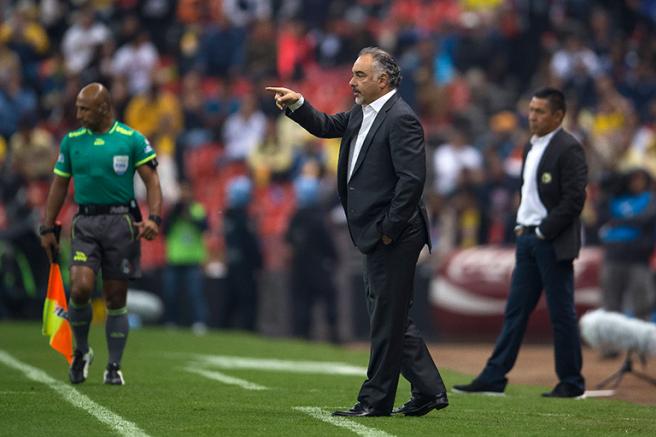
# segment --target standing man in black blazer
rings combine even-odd
[[[522,176],[521,200],[517,215],[516,233],[517,237],[516,260],[502,329],[493,352],[481,374],[468,385],[454,385],[454,392],[495,394],[502,395],[507,383],[506,375],[514,366],[530,315],[544,289],[553,331],[556,367],[559,382],[552,391],[542,394],[546,397],[578,397],[584,393],[585,385],[581,372],[582,364],[581,348],[574,303],[574,286],[573,261],[578,255],[581,244],[579,217],[586,197],[587,169],[583,148],[578,141],[561,127],[566,110],[564,93],[552,88],[545,88],[535,93],[529,104],[529,125],[532,137],[524,152]]]
[[[352,241],[364,255],[364,277],[370,324],[371,348],[367,377],[360,390],[357,403],[349,410],[333,412],[338,416],[386,416],[391,415],[400,373],[411,382],[412,398],[394,413],[417,416],[448,406],[445,385],[416,326],[408,315],[413,299],[413,282],[418,255],[425,244],[430,245],[427,214],[422,198],[426,169],[423,129],[416,115],[396,92],[401,78],[398,64],[390,54],[372,46],[362,50],[353,66],[350,83],[356,103],[350,111],[331,115],[317,111],[298,93],[287,88],[268,87],[275,95],[276,104],[290,117],[314,135],[324,138],[342,137],[338,165],[338,194],[346,214]]]

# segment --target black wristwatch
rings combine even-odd
[[[154,222],[159,226],[160,226],[162,222],[162,218],[159,216],[154,214],[150,214],[148,217],[148,219]]]
[[[54,234],[56,232],[56,228],[54,226],[50,227],[46,227],[45,225],[40,225],[38,231],[39,235],[41,236],[45,235],[49,233],[53,233]]]

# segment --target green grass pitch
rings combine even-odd
[[[327,412],[353,404],[364,375],[353,374],[354,367],[366,368],[368,353],[328,345],[226,332],[214,332],[198,338],[186,331],[147,328],[131,331],[123,363],[126,385],[121,388],[101,384],[106,355],[103,326],[93,325],[91,331],[91,344],[97,354],[87,382],[73,387],[68,384],[66,361],[50,348],[37,323],[0,322],[0,354],[32,368],[40,369],[56,382],[50,385],[28,378],[25,371],[0,361],[0,436],[98,436],[130,434],[118,425],[103,422],[89,412],[66,401],[61,393],[83,394],[94,408],[105,409],[150,436],[338,436],[359,435],[382,436],[487,435],[595,435],[656,435],[656,408],[636,405],[620,401],[595,399],[577,400],[544,399],[539,396],[547,387],[510,385],[504,398],[450,394],[450,407],[420,418],[396,417],[348,419],[338,425],[320,420],[295,408],[312,407]],[[443,368],[443,375],[448,386],[468,381],[470,377]],[[402,379],[397,395],[397,405],[407,400],[410,386]]]

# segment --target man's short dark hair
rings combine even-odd
[[[391,88],[397,88],[402,78],[399,65],[392,55],[385,51],[377,47],[366,47],[360,51],[359,56],[367,55],[371,55],[374,61],[374,68],[380,74],[385,73],[388,77],[388,82]]]
[[[552,113],[560,110],[564,113],[566,113],[566,106],[565,97],[562,91],[555,88],[549,87],[544,88],[540,89],[533,94],[533,97],[541,99],[546,99],[549,103]]]

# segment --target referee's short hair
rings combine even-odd
[[[550,87],[546,87],[538,90],[533,94],[533,97],[541,99],[546,99],[549,103],[552,113],[560,110],[564,113],[566,113],[566,106],[565,97],[562,91],[555,88]]]

